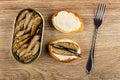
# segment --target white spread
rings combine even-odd
[[[74,59],[78,57],[76,56],[67,56],[56,54],[54,54],[55,56],[61,60],[63,60]]]
[[[73,13],[65,11],[62,11],[58,13],[57,16],[54,17],[53,22],[54,20],[54,24],[57,28],[58,27],[62,30],[66,31],[67,32],[73,31],[79,29],[81,25],[81,23],[78,17],[76,17]]]

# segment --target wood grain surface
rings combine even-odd
[[[120,0],[0,0],[0,80],[120,80]],[[34,62],[30,64],[22,64],[18,62],[11,56],[10,49],[11,35],[12,37],[13,22],[15,18],[19,11],[27,7],[34,8],[43,14],[43,15],[45,19],[45,30],[44,37],[42,54],[39,58],[39,59]],[[64,63],[55,61],[48,53],[47,50],[47,43],[52,40],[58,39],[61,38],[69,38],[75,41],[80,45],[82,50],[82,57],[69,63]],[[79,33],[68,35],[70,34],[65,34],[61,33],[54,29],[52,25],[51,24],[51,16],[57,11],[61,9],[69,9],[77,13],[82,17],[84,21],[85,27],[84,31]],[[94,28],[93,21],[95,11],[97,7],[100,2],[105,3],[106,3],[107,7],[103,23],[99,30],[96,46],[95,53],[95,60],[94,69],[91,75],[87,75],[86,73],[86,69],[85,69],[90,49],[93,35]]]

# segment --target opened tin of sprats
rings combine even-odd
[[[13,31],[12,36],[11,45],[10,47],[11,53],[16,60],[22,63],[30,63],[32,62],[40,56],[42,49],[42,43],[43,39],[44,29],[45,22],[43,17],[41,13],[34,9],[30,8],[26,8],[26,9],[21,10],[16,17],[14,21],[13,27]]]

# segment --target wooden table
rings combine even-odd
[[[69,0],[0,0],[0,80],[120,80],[120,0]],[[18,62],[11,56],[10,49],[10,45],[13,26],[13,22],[15,18],[15,17],[21,9],[27,8],[28,7],[34,8],[36,9],[42,13],[44,17],[46,22],[45,31],[44,37],[42,54],[39,58],[39,59],[34,62],[30,64],[22,64]],[[69,38],[77,42],[81,46],[82,52],[82,57],[69,63],[64,63],[55,61],[48,53],[46,47],[48,42],[52,40],[58,39],[60,38]],[[83,19],[85,24],[85,28],[83,32],[70,35],[61,33],[56,30],[55,30],[51,24],[51,16],[57,11],[61,9],[69,9],[73,11],[78,13]],[[85,69],[90,49],[93,35],[94,28],[93,21],[95,10],[100,2],[102,2],[106,3],[107,7],[107,9],[105,13],[105,17],[102,25],[99,30],[99,34],[98,34],[95,52],[95,62],[94,69],[92,74],[88,76],[86,73],[86,69]]]

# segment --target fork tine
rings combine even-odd
[[[99,20],[103,11],[103,4],[101,3],[100,9],[98,15],[99,15],[98,18]]]
[[[99,4],[99,6],[98,6],[95,18],[98,19],[100,19],[100,21],[103,17],[105,11],[106,5],[104,4]]]
[[[99,4],[96,12],[95,18],[97,18],[98,14],[99,13],[101,4]]]
[[[102,20],[104,16],[105,8],[106,10],[106,5],[105,4],[101,4],[103,5],[102,8],[101,13],[99,19]]]

